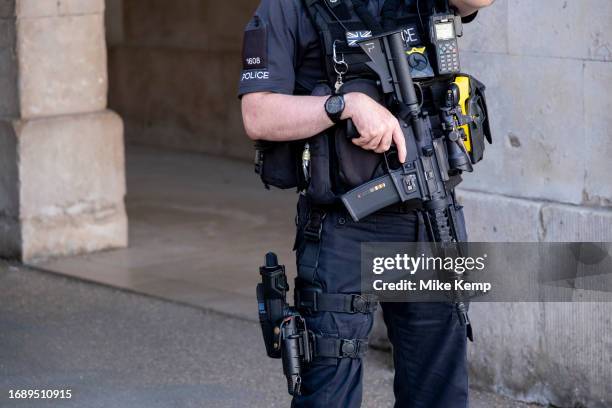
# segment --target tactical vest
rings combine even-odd
[[[408,48],[424,45],[427,41],[428,17],[434,9],[441,10],[446,1],[442,0],[422,0],[411,5],[405,5],[405,0],[386,0],[379,19],[371,15],[367,7],[368,0],[302,0],[314,26],[318,31],[323,53],[323,61],[329,81],[333,84],[336,78],[336,73],[334,67],[334,52],[345,60],[348,71],[345,75],[345,79],[369,77],[376,79],[372,72],[365,64],[370,60],[363,52],[357,43],[379,33],[403,27],[403,36]]]
[[[375,18],[367,11],[367,0],[302,0],[310,18],[319,35],[323,60],[327,76],[311,93],[317,96],[330,95],[338,77],[338,59],[345,62],[341,68],[343,83],[340,93],[361,92],[384,104],[382,93],[377,84],[378,77],[367,65],[369,58],[356,43],[378,33],[401,28],[407,49],[420,49],[428,43],[428,18],[434,10],[443,11],[442,7],[448,8],[448,0],[422,0],[411,6],[404,5],[404,0],[387,0],[383,7],[380,20]],[[338,196],[361,184],[383,174],[383,155],[357,147],[346,136],[346,125],[340,124],[307,140],[291,142],[256,142],[256,171],[266,186],[273,186],[284,189],[295,188],[306,193],[311,202],[318,204],[331,204],[337,201]],[[411,73],[419,84],[424,108],[433,114],[442,104],[452,77],[435,77],[432,70],[422,69]],[[438,128],[435,113],[431,117],[434,130]]]

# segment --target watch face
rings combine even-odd
[[[344,101],[342,97],[340,96],[331,96],[327,101],[326,105],[326,109],[329,114],[334,115],[342,112],[344,108]]]

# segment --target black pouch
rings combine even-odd
[[[299,164],[300,150],[304,143],[292,142],[279,142],[257,141],[255,144],[255,172],[260,175],[262,181],[267,189],[271,186],[283,189],[297,188],[299,183],[297,163]]]
[[[349,123],[345,122],[339,125],[335,131],[334,140],[339,179],[342,189],[346,191],[370,181],[382,171],[383,155],[371,151],[365,150],[358,146],[352,143],[351,137],[356,135],[352,135],[355,131]],[[352,92],[359,92],[367,95],[379,103],[383,103],[383,95],[375,81],[366,79],[355,79],[345,83],[339,91],[345,94]]]
[[[309,177],[307,185],[306,194],[312,203],[324,205],[327,204],[332,204],[336,201],[337,197],[335,193],[334,178],[332,178],[333,167],[332,162],[332,138],[336,128],[333,127],[307,140],[310,152]],[[316,86],[311,94],[315,96],[320,96],[331,95],[331,89],[326,83],[321,83]]]
[[[474,165],[483,159],[485,147],[485,140],[492,145],[492,135],[490,127],[488,112],[485,94],[486,86],[475,78],[466,74],[470,80],[470,96],[466,103],[467,114],[473,117],[474,121],[469,124],[471,144],[470,159]]]

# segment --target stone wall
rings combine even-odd
[[[258,4],[258,0],[242,0],[223,3],[207,0],[182,0],[179,6],[166,0],[110,0],[106,23],[110,28],[109,70],[111,79],[110,106],[119,112],[125,121],[127,142],[131,142],[245,158],[252,156],[252,144],[244,137],[238,100],[236,96],[240,67],[243,28]]]
[[[0,256],[17,257],[26,260],[42,257],[76,253],[127,245],[127,223],[123,201],[125,192],[122,120],[115,114],[107,109],[107,90],[106,49],[104,37],[103,0],[0,0],[0,138]]]
[[[562,0],[497,0],[493,7],[483,11],[474,23],[465,27],[465,35],[461,43],[464,68],[487,84],[495,144],[487,148],[486,160],[478,166],[475,174],[467,177],[460,195],[466,207],[470,238],[474,241],[612,241],[612,114],[612,95],[608,90],[612,81],[612,2],[605,0],[566,1]],[[476,328],[477,341],[470,349],[472,383],[522,399],[567,406],[579,403],[594,407],[612,406],[612,341],[608,338],[612,328],[612,304],[474,304],[472,315]]]
[[[475,174],[467,176],[459,197],[465,206],[471,241],[516,242],[560,241],[612,241],[612,94],[608,91],[612,82],[612,29],[608,23],[612,17],[612,3],[606,0],[571,2],[560,0],[497,0],[493,7],[482,11],[475,22],[466,26],[461,43],[463,68],[486,83],[495,144],[487,147],[486,160],[477,166]],[[469,347],[471,383],[519,399],[566,406],[612,407],[612,341],[608,338],[612,328],[612,305],[588,303],[509,304],[505,303],[477,304],[472,305],[471,317],[475,325],[476,342]],[[384,347],[386,338],[379,320],[373,340]]]

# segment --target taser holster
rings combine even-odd
[[[460,92],[459,105],[463,114],[468,116],[471,120],[468,124],[461,126],[466,136],[464,144],[470,156],[472,164],[476,164],[483,159],[486,139],[490,145],[492,143],[492,139],[487,107],[485,94],[486,86],[475,78],[466,74],[456,75],[454,82],[458,87]]]

